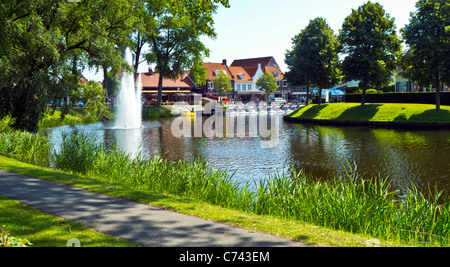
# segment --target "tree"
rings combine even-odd
[[[216,34],[213,27],[214,22],[213,15],[216,11],[219,3],[228,8],[229,6],[228,0],[181,0],[157,1],[147,1],[152,3],[152,7],[151,16],[154,20],[155,27],[147,33],[146,39],[149,40],[150,51],[146,56],[148,63],[156,63],[156,71],[160,73],[158,85],[158,96],[157,105],[161,107],[162,99],[162,83],[165,78],[175,80],[181,76],[186,70],[198,65],[202,64],[203,57],[209,55],[209,51],[200,40],[201,36],[215,38]],[[196,72],[195,77],[205,76]],[[194,69],[201,71],[203,69],[198,67]]]
[[[21,1],[5,0],[0,3],[0,21],[2,37],[0,41],[0,117],[9,116],[14,120],[12,128],[36,132],[38,128],[38,123],[42,117],[49,101],[64,98],[68,104],[68,97],[77,86],[79,78],[78,66],[88,62],[90,58],[95,58],[100,62],[123,62],[115,44],[118,39],[126,37],[125,33],[128,29],[127,19],[130,12],[128,0],[109,1],[103,0],[74,2],[33,0]],[[67,107],[62,110],[67,111]]]
[[[450,4],[448,0],[421,0],[416,3],[417,11],[411,14],[410,22],[401,30],[404,40],[410,49],[401,57],[401,65],[405,72],[407,78],[416,81],[422,86],[429,86],[434,85],[436,89],[436,109],[440,110],[440,93],[441,81],[450,84],[450,65],[449,61],[450,55],[450,34],[449,30],[450,20]]]
[[[260,88],[260,90],[264,91],[266,94],[266,102],[268,102],[268,98],[269,94],[278,89],[278,87],[276,79],[273,74],[269,71],[266,71],[258,80],[257,79],[256,86]]]
[[[85,108],[87,112],[88,112],[93,116],[99,117],[103,116],[106,111],[105,98],[105,91],[97,82],[93,81],[89,81],[88,83],[82,86],[81,94],[79,98],[85,101]]]
[[[212,81],[217,89],[220,96],[222,96],[227,92],[232,91],[231,80],[230,76],[229,78],[225,71],[221,69],[217,75],[217,77],[212,80]]]
[[[365,94],[367,89],[372,88],[379,90],[383,87],[389,86],[392,81],[393,74],[397,67],[397,61],[401,48],[401,43],[396,33],[395,20],[388,15],[379,3],[371,3],[370,1],[355,10],[345,19],[340,35],[340,39],[343,46],[343,52],[346,56],[342,64],[342,68],[344,76],[347,81],[355,80],[359,81],[359,87],[363,90],[361,104],[365,106]]]
[[[323,18],[317,18],[310,21],[309,25],[296,36],[292,40],[293,46],[292,50],[286,52],[286,62],[290,70],[287,74],[288,81],[297,85],[307,85],[307,95],[309,95],[309,89],[311,85],[319,88],[319,105],[321,104],[322,98],[322,89],[334,86],[340,81],[339,54],[341,46],[337,36]]]

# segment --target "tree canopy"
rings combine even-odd
[[[409,49],[404,53],[401,59],[401,65],[405,72],[405,76],[419,83],[419,85],[428,87],[434,85],[436,89],[436,109],[440,110],[440,86],[442,82],[450,84],[450,33],[449,29],[450,25],[450,2],[447,0],[421,0],[416,3],[417,11],[412,13],[409,24],[404,27],[401,31],[405,41]]]
[[[395,22],[379,3],[372,3],[370,1],[356,9],[352,10],[351,14],[344,21],[340,35],[340,40],[343,46],[343,54],[346,56],[342,64],[343,73],[346,81],[354,80],[359,81],[359,86],[363,92],[361,104],[365,105],[365,91],[370,88],[374,88],[378,89],[390,85],[394,71],[397,69],[397,59],[401,50],[401,42],[397,36]]]
[[[64,99],[67,104],[63,108],[62,117],[68,108],[70,95],[78,88],[82,68],[102,68],[105,76],[104,85],[110,95],[114,89],[117,75],[122,70],[137,72],[137,68],[143,59],[157,64],[156,70],[161,73],[161,78],[177,79],[184,71],[193,67],[193,77],[200,80],[205,77],[205,70],[200,66],[204,57],[210,52],[200,41],[200,36],[215,37],[213,15],[220,4],[229,7],[228,0],[117,0],[113,1],[101,0],[64,1],[44,0],[3,0],[0,5],[0,118],[10,116],[13,128],[35,132],[48,104],[51,100]],[[130,67],[123,59],[123,51],[130,46],[135,53],[135,63]],[[144,53],[143,49],[146,44],[150,46],[148,54]],[[160,104],[161,93],[158,98]]]
[[[211,38],[216,38],[213,16],[218,8],[218,4],[229,7],[228,0],[170,0],[166,1],[156,0],[148,1],[152,7],[150,13],[154,20],[154,27],[146,32],[145,38],[149,41],[150,51],[146,56],[148,63],[156,63],[156,70],[160,75],[159,80],[157,105],[161,107],[162,95],[162,83],[164,78],[175,79],[179,78],[186,70],[193,68],[194,72],[192,76],[196,79],[201,79],[205,77],[205,69],[201,68],[203,57],[209,55],[209,49],[201,42],[200,37],[205,36]]]
[[[11,127],[35,132],[42,117],[49,101],[57,98],[66,97],[77,88],[79,77],[78,65],[88,65],[88,58],[94,58],[100,61],[107,61],[111,64],[122,65],[123,61],[115,46],[117,39],[124,38],[128,28],[127,19],[130,12],[130,6],[126,0],[114,1],[101,0],[76,2],[41,0],[34,0],[20,1],[7,0],[0,3],[0,26],[1,30],[0,47],[0,117],[10,115],[14,121]]]
[[[321,102],[321,89],[329,88],[340,82],[339,55],[341,47],[339,40],[332,29],[323,18],[317,18],[310,21],[309,25],[296,36],[292,39],[293,49],[286,52],[286,63],[290,69],[286,76],[289,82],[296,85],[307,85],[309,91],[309,86],[314,86],[319,88],[319,105]]]
[[[231,85],[231,79],[222,68],[218,73],[216,79],[215,77],[212,81],[216,88],[220,96],[222,96],[227,92],[232,91],[233,89]]]
[[[260,88],[260,90],[264,91],[266,94],[266,102],[268,99],[268,97],[270,93],[277,90],[278,87],[276,79],[273,74],[269,71],[266,71],[256,82],[256,86]]]

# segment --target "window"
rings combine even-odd
[[[208,82],[207,85],[208,90],[213,90],[214,88],[214,83],[212,82]]]
[[[286,87],[287,87],[287,81],[285,79],[283,82],[283,86]]]
[[[239,91],[241,90],[241,84],[236,84],[236,90]]]
[[[248,84],[248,90],[251,91],[252,89],[252,84]]]

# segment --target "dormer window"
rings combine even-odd
[[[213,72],[216,77],[218,77],[220,73],[220,71],[224,72],[222,73],[226,75],[227,74],[225,70],[216,70]]]
[[[245,74],[241,73],[236,74],[238,75],[239,79],[244,80],[245,80]]]

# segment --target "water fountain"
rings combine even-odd
[[[117,99],[117,106],[116,121],[114,127],[117,145],[122,151],[134,158],[141,152],[142,132],[142,103],[141,99],[142,95],[142,83],[140,74],[136,85],[134,74],[124,71],[120,80],[120,90]],[[129,65],[132,65],[133,57],[130,49],[127,47],[125,54],[125,59]]]
[[[141,100],[142,88],[142,84],[140,76],[139,77],[137,86],[136,87],[135,77],[133,73],[123,72],[120,82],[120,90],[118,96],[118,105],[116,117],[116,122],[115,127],[119,129],[137,129],[142,128],[142,104]],[[133,59],[131,51],[128,47],[125,53],[125,59],[129,65],[132,65]]]

